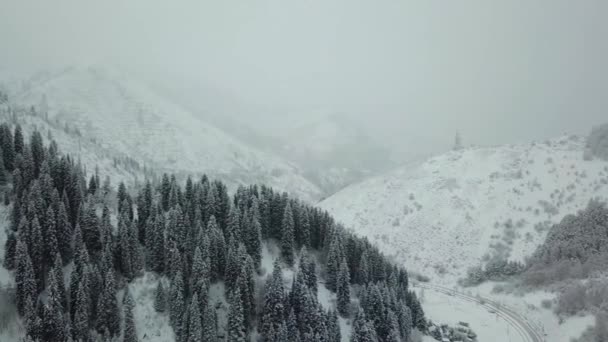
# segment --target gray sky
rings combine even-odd
[[[590,126],[608,119],[608,2],[604,0],[469,0],[457,1],[421,0],[417,1],[369,0],[272,0],[162,1],[139,0],[67,1],[2,0],[0,4],[0,68],[36,69],[41,67],[88,63],[116,64],[174,88],[188,88],[193,98],[210,88],[246,108],[249,115],[272,112],[336,111],[362,121],[377,138],[405,150],[422,140],[433,150],[450,144],[456,129],[461,130],[465,143],[490,144],[538,139],[566,132],[587,132]]]

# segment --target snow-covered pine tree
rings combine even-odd
[[[155,296],[154,307],[157,312],[161,313],[165,312],[167,305],[167,301],[163,283],[160,279],[159,281],[155,292]]]
[[[290,311],[286,321],[287,331],[289,337],[289,341],[293,342],[298,341],[299,341],[300,337],[299,338],[300,333],[298,328],[297,319],[294,311],[293,308]]]
[[[291,267],[294,262],[294,249],[295,245],[294,230],[294,222],[292,210],[289,202],[285,208],[281,228],[281,255],[284,261],[287,265]]]
[[[25,316],[26,303],[29,297],[33,302],[37,301],[38,295],[35,275],[34,270],[25,239],[21,236],[19,236],[16,251],[16,262],[17,264],[15,276],[16,290],[16,303],[19,314]]]
[[[137,342],[138,339],[133,312],[134,306],[135,308],[135,303],[131,294],[127,287],[125,298],[123,305],[124,316],[123,331],[123,342]]]
[[[196,293],[192,296],[188,311],[188,316],[187,335],[185,338],[185,342],[197,342],[201,341],[202,335],[202,331],[201,314],[199,306],[198,296]]]
[[[359,264],[355,278],[358,284],[363,285],[367,284],[369,280],[369,275],[368,277],[369,272],[368,257],[366,249],[361,255],[359,262]]]
[[[280,323],[284,318],[285,313],[284,310],[285,297],[282,276],[282,270],[277,260],[274,265],[274,269],[271,277],[265,286],[264,299],[264,304],[262,309],[262,313],[260,331],[262,335],[270,336],[271,329],[277,331]]]
[[[61,301],[61,296],[58,281],[54,272],[49,272],[47,303],[43,307],[43,330],[42,334],[45,340],[50,341],[65,341],[65,325],[63,311],[63,307]]]
[[[65,204],[61,201],[56,205],[60,208],[57,214],[57,219],[56,223],[57,227],[57,232],[59,248],[61,255],[63,261],[66,262],[72,259],[72,247],[70,243],[73,233],[72,229],[66,209]]]
[[[76,340],[81,340],[85,341],[89,338],[90,316],[91,309],[90,300],[90,294],[88,272],[86,269],[89,266],[85,266],[79,283],[74,309],[73,328],[73,335]]]
[[[115,282],[114,271],[110,270],[106,275],[103,290],[98,302],[97,317],[96,328],[98,332],[102,333],[107,330],[111,336],[114,336],[120,332],[120,313],[118,304],[118,300],[116,296],[116,286]]]
[[[353,342],[375,342],[374,336],[375,336],[373,325],[368,322],[365,314],[363,310],[359,309],[354,321],[350,341]]]
[[[206,341],[213,342],[217,341],[217,318],[215,309],[212,305],[208,305],[205,311],[203,320],[202,324],[203,326],[202,341]]]
[[[182,317],[184,313],[185,309],[184,289],[183,278],[181,271],[178,271],[175,275],[172,280],[170,293],[169,300],[169,305],[170,321],[172,326],[176,332],[181,331],[182,323]]]
[[[350,299],[350,277],[348,265],[345,258],[343,258],[341,263],[337,277],[337,308],[341,315],[347,317],[349,313]]]
[[[340,342],[341,340],[341,334],[339,322],[337,312],[334,310],[329,310],[327,316],[327,325],[328,335],[329,339],[328,342]]]
[[[228,317],[227,338],[227,342],[245,342],[247,338],[246,334],[246,330],[240,289],[237,285],[231,293],[230,301],[230,305]]]
[[[398,312],[397,312],[400,330],[401,337],[404,342],[410,342],[411,340],[412,323],[411,312],[408,306],[404,302],[400,302],[398,306]]]
[[[14,232],[10,231],[8,234],[6,244],[5,242],[5,247],[3,263],[4,267],[9,270],[13,270],[16,266],[15,257],[17,249],[17,238]]]
[[[245,327],[248,329],[255,314],[255,280],[254,275],[255,273],[253,261],[249,255],[245,255],[245,260],[241,268],[239,277],[237,279],[237,285],[240,290],[242,301]]]

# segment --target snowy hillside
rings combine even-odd
[[[581,209],[595,196],[608,200],[608,162],[596,160],[583,161],[584,138],[565,136],[558,139],[541,143],[490,148],[471,148],[434,157],[422,163],[413,163],[381,176],[351,186],[323,201],[320,205],[357,233],[367,236],[383,250],[410,269],[431,276],[434,281],[451,283],[464,276],[468,267],[477,265],[495,255],[515,260],[523,260],[543,241],[550,224],[557,222],[565,215]]]
[[[257,182],[267,183],[279,189],[288,191],[307,199],[317,199],[320,195],[320,190],[298,173],[297,169],[279,158],[248,147],[220,130],[201,121],[189,112],[157,95],[147,87],[115,71],[99,67],[65,69],[60,72],[40,75],[13,92],[11,98],[20,105],[34,105],[51,118],[71,123],[104,148],[135,158],[141,163],[158,169],[180,173],[197,173],[204,172],[226,181],[232,185]]]

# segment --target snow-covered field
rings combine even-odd
[[[478,336],[478,341],[483,342],[527,342],[528,340],[524,338],[505,320],[499,317],[496,313],[492,313],[482,306],[459,298],[431,290],[417,288],[416,291],[421,299],[423,307],[428,318],[437,323],[448,324],[455,327],[459,322],[464,322],[469,323],[472,329]]]
[[[567,214],[575,213],[586,206],[592,197],[608,198],[608,162],[596,160],[587,161],[583,159],[585,139],[573,136],[565,136],[546,142],[483,148],[470,148],[460,151],[453,151],[431,158],[424,162],[409,164],[391,172],[348,187],[320,203],[320,207],[326,209],[347,227],[368,238],[397,261],[406,265],[408,269],[431,277],[434,283],[453,284],[465,275],[467,268],[480,264],[490,256],[499,255],[512,260],[521,260],[530,255],[543,240],[549,227]]]
[[[553,313],[552,308],[543,308],[543,301],[552,301],[557,297],[555,293],[539,290],[520,294],[498,293],[492,290],[500,283],[488,282],[477,287],[463,290],[475,295],[478,294],[484,297],[491,298],[495,301],[514,309],[519,313],[523,315],[536,326],[546,333],[546,340],[553,342],[570,342],[572,338],[577,338],[590,326],[594,326],[594,317],[591,315],[583,315],[566,318],[562,321]]]

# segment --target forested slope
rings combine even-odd
[[[19,126],[13,127],[5,123],[0,128],[0,182],[6,195],[3,201],[11,208],[3,251],[3,267],[10,271],[11,278],[0,280],[14,290],[13,304],[19,316],[11,322],[23,326],[22,336],[7,336],[32,341],[137,341],[243,341],[251,339],[275,341],[409,341],[412,329],[426,330],[426,322],[420,302],[409,288],[407,271],[388,261],[377,248],[336,224],[328,213],[264,186],[240,187],[231,197],[224,183],[203,177],[195,180],[189,177],[183,186],[172,176],[165,174],[159,182],[147,182],[139,189],[129,189],[122,182],[116,191],[101,185],[103,175],[87,172],[69,156],[61,153],[56,142],[45,146],[40,132],[36,131],[26,140]],[[263,251],[267,245],[278,245],[280,251],[270,276],[264,278]],[[145,329],[144,320],[167,323],[167,330],[153,337]],[[154,286],[154,303],[141,294],[145,287]],[[326,290],[335,294],[336,303],[328,305]],[[286,270],[294,276],[285,281]],[[154,313],[143,310],[153,305]]]

